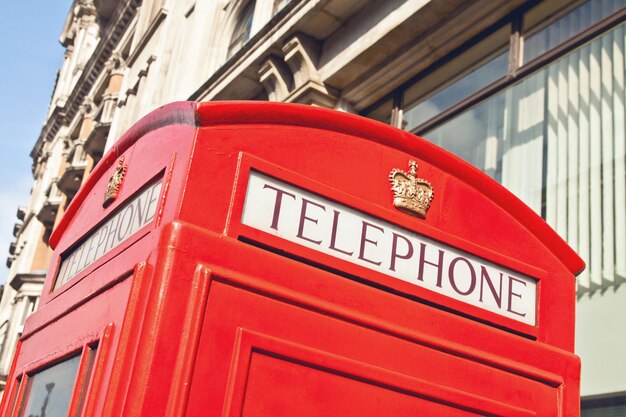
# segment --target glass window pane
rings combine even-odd
[[[507,25],[475,45],[426,77],[420,80],[406,90],[404,94],[404,106],[403,129],[412,130],[442,112],[506,75],[508,68],[508,41],[511,27]]]
[[[363,116],[382,122],[387,124],[391,124],[391,119],[393,107],[393,100],[389,99],[381,104],[377,107],[367,113],[364,113]]]
[[[616,395],[618,396],[608,398],[601,400],[597,400],[590,402],[583,400],[581,406],[581,417],[621,417],[626,416],[626,395]]]
[[[253,17],[254,12],[255,2],[251,0],[245,7],[241,13],[232,35],[230,45],[229,45],[227,57],[229,58],[235,53],[249,40],[250,36]]]
[[[529,62],[587,29],[596,23],[616,12],[626,7],[626,0],[591,0],[544,28],[525,38],[524,45],[524,63]],[[534,14],[540,13],[531,11],[525,18],[525,26],[532,26],[531,22],[537,18]]]
[[[448,122],[431,131],[424,133],[425,138],[453,153],[482,170],[499,181],[500,177],[498,170],[498,140],[503,136],[505,109],[504,94],[499,94],[456,117]]]
[[[500,55],[491,61],[473,71],[427,99],[406,110],[404,119],[405,123],[405,129],[411,130],[437,115],[443,111],[451,107],[463,99],[478,91],[506,74],[508,62],[508,52]]]
[[[66,417],[67,415],[80,361],[80,355],[71,358],[38,373],[29,378],[24,409],[20,416],[25,417]]]
[[[461,157],[504,185],[538,213],[541,213],[541,201],[543,182],[542,174],[544,133],[545,73],[540,72],[504,90],[429,132],[424,133],[424,137]]]
[[[606,289],[620,284],[620,277],[626,277],[626,257],[615,255],[626,253],[626,235],[614,232],[626,228],[626,106],[626,74],[624,57],[626,53],[626,25],[621,25],[607,33],[554,62],[537,72],[424,134],[425,138],[451,151],[498,180],[544,218],[585,260],[588,266],[577,278],[579,294],[597,288]]]

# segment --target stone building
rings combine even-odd
[[[415,133],[461,156],[500,182],[546,219],[587,262],[587,270],[578,278],[577,351],[583,360],[582,391],[583,416],[626,415],[626,200],[625,76],[626,0],[190,0],[75,0],[59,38],[66,50],[45,123],[33,149],[33,187],[29,205],[19,208],[9,257],[10,275],[0,305],[0,373],[5,379],[25,317],[35,309],[50,256],[47,238],[81,184],[109,146],[140,117],[164,103],[179,100],[267,100],[303,103],[357,113]]]

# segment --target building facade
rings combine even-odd
[[[47,118],[33,149],[33,187],[29,204],[19,208],[9,257],[10,273],[0,304],[0,376],[6,378],[24,320],[35,309],[50,256],[48,237],[72,198],[105,151],[139,118],[160,105],[177,100],[267,100],[303,103],[357,113],[417,134],[457,154],[500,182],[542,216],[587,261],[587,269],[578,279],[577,330],[576,350],[583,360],[581,395],[584,416],[610,415],[626,416],[626,242],[626,173],[625,80],[626,0],[255,0],[75,0],[59,38],[66,49],[64,63],[59,71]]]

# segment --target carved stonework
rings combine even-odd
[[[321,78],[318,71],[318,62],[320,50],[319,44],[313,39],[303,34],[297,34],[285,43],[283,47],[284,59],[293,73],[294,85],[296,89],[310,81],[314,81],[321,82]]]
[[[113,51],[111,55],[107,61],[105,67],[108,71],[117,73],[123,71],[126,67],[126,63],[122,56],[122,54],[118,51]]]
[[[81,18],[85,16],[95,16],[97,12],[96,8],[94,4],[93,0],[79,0],[77,4],[74,9],[74,14],[77,18]]]
[[[292,83],[291,75],[288,69],[282,61],[277,57],[271,54],[261,65],[259,69],[259,79],[266,91],[270,101],[284,101],[290,92]]]
[[[304,104],[321,107],[330,108],[335,108],[337,104],[339,95],[335,89],[328,88],[324,84],[313,82],[309,82],[291,94],[285,101],[287,102]]]
[[[83,102],[80,108],[80,110],[86,118],[94,118],[97,111],[97,107],[95,103],[91,97],[87,97]]]
[[[64,59],[70,59],[74,50],[74,46],[73,44],[69,44],[68,46],[67,44],[66,50],[64,54]]]
[[[359,111],[355,108],[354,104],[344,98],[340,98],[335,105],[334,109],[339,111],[357,114],[358,112]]]
[[[313,39],[303,34],[299,33],[288,40],[283,47],[284,59],[287,64],[293,73],[294,87],[290,94],[285,101],[312,105],[331,108],[335,107],[338,100],[339,92],[329,87],[323,82],[318,70],[320,49],[319,43]]]

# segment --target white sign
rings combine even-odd
[[[532,325],[536,325],[536,280],[497,265],[460,250],[432,240],[413,232],[404,229],[259,173],[251,171],[245,199],[241,223],[324,253],[362,266],[512,319]]]
[[[59,287],[127,239],[144,226],[151,222],[154,218],[162,183],[158,181],[144,189],[141,193],[118,209],[115,214],[93,232],[77,247],[64,257],[61,263],[58,276],[55,285],[55,289]]]

